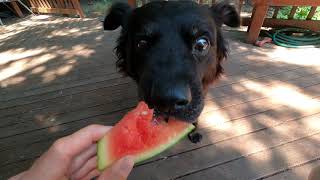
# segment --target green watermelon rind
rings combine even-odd
[[[185,137],[189,133],[195,128],[195,126],[191,124],[189,126],[184,129],[181,133],[177,133],[176,137],[167,142],[167,143],[160,146],[144,153],[139,154],[134,156],[135,158],[134,160],[135,164],[142,162],[155,156],[159,154],[173,146]],[[106,168],[111,165],[112,162],[108,161],[107,153],[105,152],[108,152],[106,148],[107,148],[107,144],[106,136],[105,136],[100,140],[99,140],[97,145],[98,165],[98,170],[102,171]]]
[[[98,165],[98,170],[102,171],[103,170],[107,167],[107,162],[108,162],[107,158],[106,147],[107,147],[106,142],[107,144],[106,136],[103,137],[103,138],[98,141],[97,145],[97,149]]]

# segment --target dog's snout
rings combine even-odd
[[[191,93],[189,88],[176,88],[173,90],[172,97],[172,101],[175,107],[181,107],[185,106],[189,104],[191,100]]]
[[[190,88],[186,86],[173,86],[175,87],[165,88],[157,88],[152,92],[151,97],[153,103],[156,108],[163,111],[167,111],[176,109],[183,108],[189,104],[191,102],[192,98]]]

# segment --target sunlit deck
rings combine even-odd
[[[264,48],[256,47],[243,43],[245,32],[229,31],[225,34],[229,37],[230,51],[229,60],[224,63],[225,75],[210,91],[206,99],[206,106],[200,118],[199,128],[204,138],[201,143],[193,144],[185,140],[166,152],[136,167],[129,178],[137,180],[191,179],[195,180],[210,179],[224,180],[243,179],[273,179],[304,180],[311,168],[320,164],[320,49],[287,49],[270,45]],[[121,77],[114,68],[115,57],[112,51],[118,32],[103,32],[98,19],[83,19],[37,16],[6,27],[1,27],[0,40],[0,179],[6,178],[27,168],[55,139],[73,132],[89,124],[95,123],[112,125],[137,103],[135,84],[130,79]]]

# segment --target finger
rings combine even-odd
[[[93,144],[105,135],[107,131],[108,131],[112,128],[110,126],[96,125],[90,125],[80,130],[69,136],[65,137],[61,139],[62,143],[60,143],[66,147],[62,147],[64,150],[67,157],[73,157],[77,155],[85,149],[89,147],[89,146]]]
[[[86,176],[81,179],[82,180],[91,180],[91,179],[96,177],[100,175],[101,174],[99,170],[95,169],[93,170],[86,175]]]
[[[132,169],[134,164],[133,158],[132,156],[128,156],[119,160],[109,168],[104,171],[100,176],[98,179],[99,180],[119,180],[123,180],[127,179],[128,176]]]
[[[9,178],[8,180],[20,180],[23,176],[25,174],[25,170],[24,172],[22,172],[14,176]]]
[[[79,170],[79,168],[85,164],[89,159],[96,155],[97,147],[97,146],[98,145],[94,144],[92,145],[83,152],[74,158],[72,161],[70,169],[70,174],[74,173],[75,171]]]
[[[88,161],[78,170],[74,173],[72,175],[72,179],[80,179],[88,174],[88,173],[97,168],[97,156],[96,156],[92,158]]]

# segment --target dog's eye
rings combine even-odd
[[[140,48],[144,48],[148,46],[148,44],[147,40],[141,40],[137,43],[137,47]]]
[[[193,46],[193,50],[197,52],[197,53],[201,53],[201,55],[205,55],[207,53],[210,46],[210,43],[208,39],[204,37],[199,37],[201,38],[198,38],[195,42]]]

